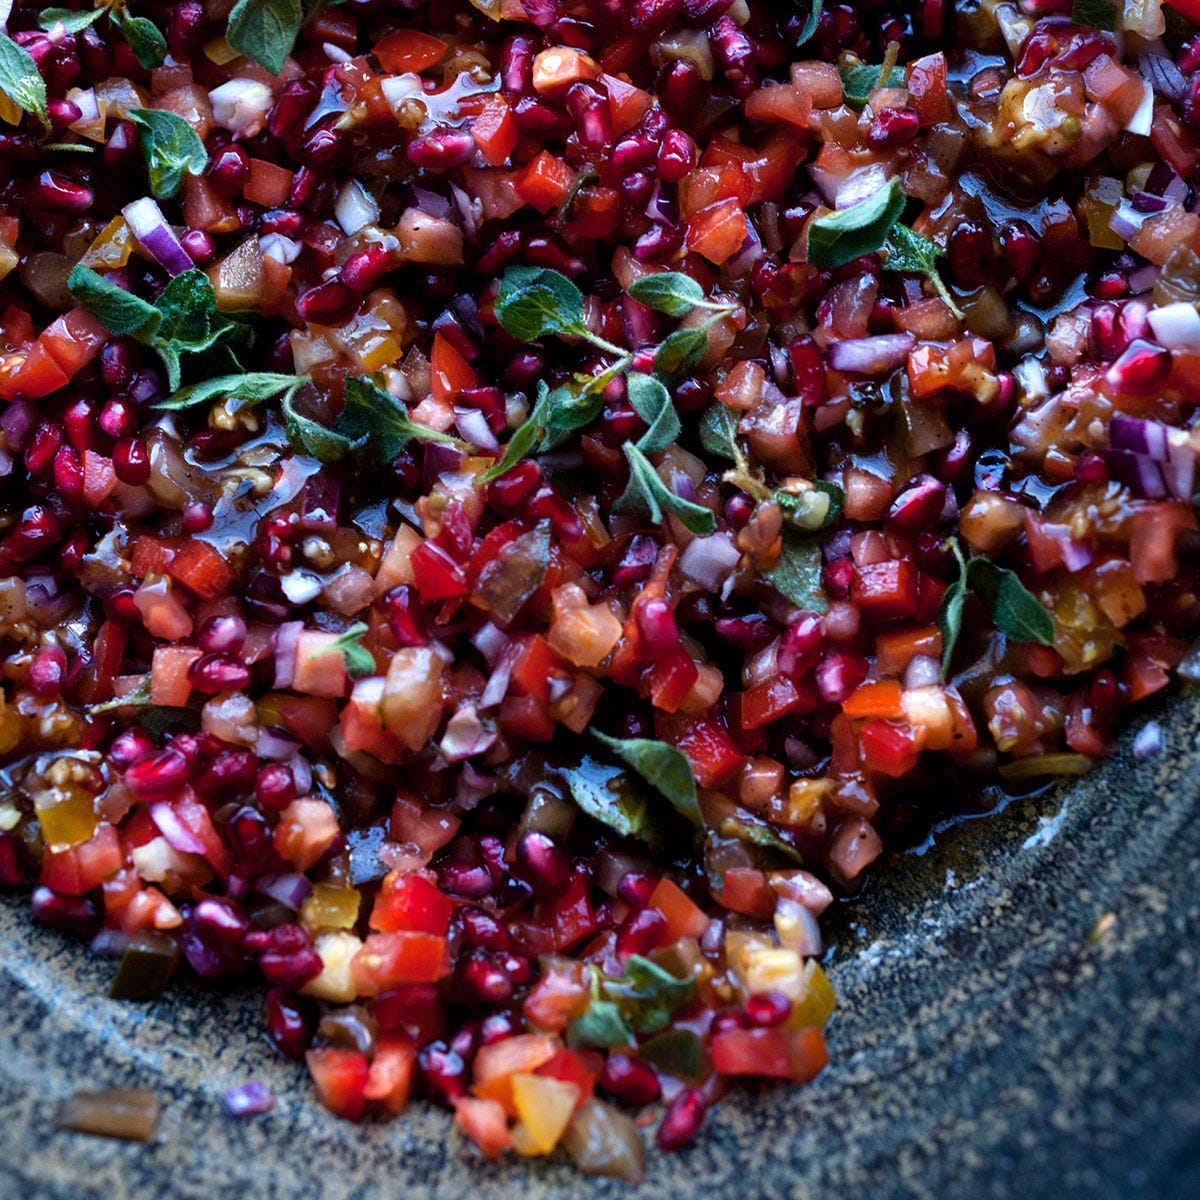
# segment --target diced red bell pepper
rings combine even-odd
[[[134,544],[130,562],[130,573],[134,579],[144,580],[152,576],[163,576],[175,552],[175,546],[164,540],[147,534],[138,535]]]
[[[166,568],[168,574],[201,598],[211,600],[228,592],[236,579],[236,574],[220,553],[207,543],[196,540],[191,540],[184,543],[175,554]]]
[[[416,1043],[409,1037],[392,1033],[384,1033],[379,1037],[374,1055],[370,1063],[367,1081],[363,1093],[366,1100],[380,1102],[389,1113],[396,1115],[404,1111],[410,1095],[417,1052]]]
[[[516,191],[521,198],[542,213],[546,213],[562,204],[568,197],[575,178],[575,171],[565,162],[556,158],[547,151],[543,151],[518,174],[515,183]]]
[[[919,748],[912,729],[909,725],[876,718],[866,722],[859,731],[863,765],[868,771],[899,779],[913,770],[918,760]]]
[[[746,761],[724,728],[709,718],[690,719],[684,717],[677,726],[671,741],[689,760],[698,785],[703,788],[717,788],[727,781]]]
[[[359,995],[371,997],[393,988],[408,984],[435,983],[448,974],[449,964],[445,938],[423,932],[400,930],[395,932],[370,934],[351,962],[351,978]]]
[[[851,600],[866,619],[872,623],[913,616],[917,609],[918,597],[918,573],[913,563],[906,559],[896,559],[883,562],[858,566],[851,582]]]
[[[398,875],[394,871],[386,877],[374,905],[369,922],[371,929],[385,933],[408,930],[445,937],[453,911],[453,904],[431,881],[419,874]]]
[[[662,914],[667,919],[669,943],[673,943],[683,937],[700,938],[708,928],[711,918],[674,882],[664,877],[659,881],[650,897],[649,906]]]
[[[892,679],[863,683],[842,704],[843,713],[852,718],[880,717],[885,718],[899,718],[903,716],[902,689],[899,681]]]
[[[790,712],[811,712],[817,709],[819,698],[814,686],[807,680],[795,681],[783,674],[778,674],[740,694],[740,707],[739,722],[742,729],[749,730],[759,729]]]
[[[83,895],[118,873],[124,865],[124,854],[115,828],[107,822],[100,822],[89,840],[67,850],[57,851],[46,850],[43,855],[40,882],[56,892],[66,895]]]
[[[694,661],[681,647],[654,663],[646,677],[652,702],[655,707],[669,713],[677,712],[680,706],[699,678],[699,671]]]
[[[463,392],[475,387],[478,381],[475,371],[455,346],[438,332],[434,338],[431,354],[431,379],[432,393],[435,400],[443,402],[456,400]]]
[[[372,47],[372,51],[385,71],[392,74],[418,73],[442,61],[448,50],[447,43],[432,35],[418,30],[402,29],[383,38]]]
[[[519,131],[509,103],[500,95],[492,97],[472,123],[470,131],[484,159],[493,166],[500,166],[507,162],[519,137]]]
[[[711,1048],[714,1067],[719,1074],[759,1076],[807,1082],[816,1077],[828,1063],[828,1053],[822,1032],[817,1028],[788,1029],[785,1025],[767,1028],[725,1029],[714,1035]]]
[[[411,558],[415,578],[414,583],[423,600],[428,603],[437,600],[459,599],[465,596],[469,590],[464,569],[435,542],[425,541],[413,551]]]
[[[340,1047],[314,1047],[307,1051],[305,1057],[320,1103],[329,1111],[348,1120],[357,1121],[363,1114],[366,1104],[366,1089],[369,1077],[369,1066],[366,1056],[362,1052]]]
[[[790,84],[769,84],[745,98],[744,113],[747,119],[772,123],[781,123],[800,133],[807,133],[812,112],[811,100],[807,94]]]
[[[519,741],[546,742],[553,738],[555,730],[555,720],[546,703],[535,696],[523,695],[508,695],[502,700],[499,712],[499,721],[507,735]]]
[[[653,100],[649,93],[618,77],[606,74],[601,78],[608,95],[614,134],[619,136],[638,124],[652,106]]]
[[[545,704],[550,700],[551,682],[554,677],[565,675],[563,664],[546,640],[538,633],[525,638],[514,662],[510,683],[519,691],[535,697]]]

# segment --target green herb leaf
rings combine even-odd
[[[23,110],[37,117],[47,131],[50,127],[46,109],[47,97],[45,84],[34,60],[28,52],[5,34],[0,33],[0,91]]]
[[[941,251],[936,243],[902,224],[897,224],[891,229],[884,247],[885,252],[884,267],[889,270],[922,274],[926,276],[938,294],[958,319],[962,319],[964,315],[955,302],[941,277],[936,264]]]
[[[374,674],[377,665],[373,656],[362,644],[362,639],[368,631],[368,626],[362,622],[356,622],[339,635],[335,641],[316,653],[313,657],[320,657],[327,654],[337,653],[342,656],[344,668],[351,679],[357,679]]]
[[[298,450],[328,464],[339,461],[365,443],[354,443],[342,433],[298,412],[294,405],[295,391],[289,391],[284,394],[281,405],[288,440]]]
[[[674,1028],[661,1033],[649,1039],[639,1047],[638,1057],[670,1075],[690,1083],[700,1083],[706,1074],[706,1058],[700,1038],[692,1029]]]
[[[238,0],[230,13],[226,38],[234,49],[257,62],[273,74],[279,73],[293,48],[303,20],[303,13],[300,0]]]
[[[569,1023],[567,1030],[567,1041],[572,1046],[589,1046],[607,1048],[636,1046],[636,1041],[632,1029],[622,1018],[617,1005],[611,1001],[593,998],[586,1011]]]
[[[828,603],[822,589],[822,556],[820,544],[815,539],[799,538],[785,534],[781,554],[777,565],[764,575],[780,594],[804,611],[822,614],[828,611]]]
[[[463,446],[462,440],[411,421],[403,405],[387,391],[366,377],[355,377],[346,380],[344,409],[332,425],[335,432],[356,446],[370,443],[376,448],[382,461],[390,463],[410,441],[439,442]]]
[[[906,197],[898,180],[893,178],[873,195],[848,208],[829,213],[810,222],[808,228],[808,260],[810,264],[822,268],[838,267],[882,248],[892,228],[904,209]]]
[[[56,24],[61,23],[69,33],[75,34],[95,23],[107,10],[103,7],[87,11],[76,11],[58,7],[50,7],[40,13],[38,19],[39,28],[48,32],[53,29]]]
[[[708,338],[706,330],[700,327],[690,327],[675,330],[662,341],[656,351],[653,366],[654,372],[665,380],[673,381],[699,364],[708,350]]]
[[[1050,646],[1054,644],[1054,623],[1052,615],[1021,582],[1015,573],[982,558],[973,558],[968,565],[969,584],[982,602],[1000,632],[1015,640]]]
[[[773,498],[782,511],[785,522],[792,528],[808,534],[828,527],[836,520],[844,505],[844,491],[836,485],[823,481],[816,481],[812,487],[800,492],[776,491]]]
[[[484,487],[504,475],[521,461],[536,450],[540,442],[544,430],[540,420],[531,415],[512,435],[501,458],[481,476],[480,482]]]
[[[937,618],[943,641],[942,670],[943,679],[947,678],[961,628],[963,609],[968,591],[968,578],[969,568],[957,538],[951,538],[950,543],[959,565],[959,574],[944,594],[940,603]]]
[[[1071,15],[1074,22],[1099,30],[1113,32],[1117,29],[1123,6],[1116,0],[1074,0]]]
[[[797,49],[805,45],[814,35],[818,27],[823,11],[823,0],[812,0],[812,4],[805,22],[797,38],[795,45]]]
[[[143,17],[126,17],[117,21],[122,34],[142,66],[147,69],[153,69],[162,65],[166,57],[168,48],[165,38],[152,21]]]
[[[630,479],[628,487],[614,505],[615,512],[644,511],[655,522],[662,523],[665,512],[674,515],[692,532],[698,534],[712,533],[716,527],[715,518],[709,509],[682,498],[668,488],[641,450],[632,443],[627,443],[623,448],[630,465]]]
[[[584,334],[582,295],[578,287],[560,272],[545,268],[518,267],[507,269],[495,303],[495,315],[509,334],[520,341],[529,342],[550,334],[580,335]]]
[[[622,836],[639,839],[658,852],[666,847],[666,832],[657,808],[626,771],[585,753],[576,765],[563,772],[564,780],[577,806],[585,813]]]
[[[630,296],[651,308],[672,317],[682,317],[705,302],[706,297],[702,286],[689,276],[682,273],[668,271],[645,276],[633,281],[626,290]]]
[[[645,454],[659,453],[675,442],[680,434],[682,427],[666,387],[655,377],[637,372],[630,372],[626,377],[627,396],[636,413],[647,423],[648,429],[637,442],[638,448]]]
[[[144,707],[151,704],[151,678],[148,674],[141,678],[133,691],[123,696],[99,703],[86,706],[85,710],[89,716],[95,716],[129,707]]]
[[[180,351],[195,353],[208,349],[218,340],[232,331],[235,326],[231,320],[217,311],[215,293],[208,275],[199,269],[193,269],[172,277],[154,305],[161,314],[161,322],[155,334],[156,341],[176,344]]]
[[[842,78],[845,103],[858,111],[864,108],[872,91],[881,86],[892,88],[901,88],[906,86],[905,70],[894,66],[888,74],[886,81],[881,81],[881,75],[884,69],[881,65],[864,64],[855,66],[845,66],[838,68]]]
[[[151,191],[157,198],[171,198],[176,194],[185,174],[197,176],[204,172],[208,159],[204,144],[190,123],[173,112],[154,109],[131,109],[126,116],[139,127],[139,140],[147,162]]]
[[[253,406],[285,393],[293,392],[306,382],[308,377],[265,372],[224,375],[181,388],[157,406],[163,409],[176,411],[219,400],[239,400],[237,408]]]
[[[692,1001],[695,989],[694,980],[677,978],[650,959],[634,954],[626,961],[624,977],[606,979],[601,986],[604,997],[617,1002],[623,1016],[637,1033],[653,1033],[665,1027],[673,1015]]]
[[[573,384],[566,384],[549,391],[540,386],[537,413],[542,429],[539,444],[540,451],[551,450],[569,440],[575,433],[591,424],[599,414],[603,404],[603,384],[596,386],[596,380],[577,381]],[[609,376],[606,372],[602,378],[606,381]]]
[[[802,865],[806,862],[803,854],[768,824],[752,820],[745,820],[735,817],[729,817],[721,822],[718,831],[722,836],[735,837],[750,844],[776,852],[796,863]]]
[[[140,340],[147,340],[155,334],[163,316],[158,308],[109,280],[85,265],[77,264],[68,276],[68,287],[72,295],[111,332],[120,336],[133,336]]]
[[[695,781],[688,759],[681,751],[660,741],[640,738],[615,738],[593,729],[592,733],[598,740],[647,782],[669,800],[675,810],[702,830],[704,825],[698,802]]]
[[[737,441],[738,421],[730,408],[721,402],[713,403],[700,420],[699,437],[702,445],[709,453],[736,461],[740,461],[742,457]]]

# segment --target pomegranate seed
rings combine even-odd
[[[485,1017],[480,1023],[478,1033],[478,1043],[481,1047],[495,1044],[517,1034],[520,1030],[516,1019],[512,1014],[505,1012],[494,1012]]]
[[[46,109],[52,128],[56,132],[60,132],[82,118],[82,111],[78,105],[72,101],[59,98],[54,98],[47,101]]]
[[[55,486],[61,496],[69,503],[76,504],[81,501],[83,490],[83,470],[82,461],[77,450],[70,446],[62,446],[54,458],[53,474]]]
[[[333,166],[338,156],[341,145],[341,138],[334,129],[324,126],[316,129],[302,142],[297,151],[297,156],[307,167],[318,173],[327,170]]]
[[[631,1105],[646,1105],[657,1099],[661,1091],[657,1076],[649,1065],[627,1054],[618,1052],[610,1054],[597,1081],[598,1086],[607,1093]]]
[[[1139,339],[1132,342],[1107,371],[1105,377],[1107,383],[1117,391],[1135,395],[1146,395],[1155,392],[1165,384],[1171,372],[1172,360],[1170,351]]]
[[[575,541],[583,536],[584,530],[582,523],[570,503],[550,485],[542,485],[526,503],[526,513],[532,521],[550,520],[556,535],[564,541]]]
[[[171,747],[135,762],[126,770],[124,781],[127,789],[140,799],[158,798],[174,793],[186,782],[190,773],[190,762],[178,749]]]
[[[421,1078],[427,1088],[432,1094],[447,1104],[467,1094],[467,1070],[462,1056],[443,1041],[434,1041],[419,1050],[417,1063]]]
[[[267,115],[267,130],[271,136],[281,140],[293,136],[296,130],[302,129],[318,98],[319,90],[314,83],[306,79],[290,80],[282,89],[277,100]]]
[[[704,83],[698,66],[689,59],[678,59],[660,74],[658,81],[658,92],[661,103],[676,118],[684,119],[696,113],[701,102]]]
[[[212,526],[213,520],[213,512],[210,506],[202,502],[192,501],[185,504],[182,514],[182,527],[184,532],[188,534],[195,534],[204,532]]]
[[[95,406],[89,400],[78,400],[68,408],[63,417],[68,441],[77,451],[95,448]]]
[[[503,969],[483,955],[476,953],[469,957],[460,972],[461,984],[465,992],[479,1003],[491,1005],[505,1005],[512,999],[514,991],[513,981]]]
[[[105,387],[112,392],[119,392],[128,387],[134,376],[137,366],[136,352],[128,341],[121,339],[107,341],[100,353],[101,374]]]
[[[313,324],[336,325],[344,323],[359,308],[360,295],[338,279],[333,279],[307,290],[296,301],[297,311],[304,320]]]
[[[207,765],[196,781],[197,789],[208,795],[246,791],[254,785],[256,779],[257,759],[249,750],[226,750],[216,755]]]
[[[203,694],[215,694],[228,691],[239,691],[248,685],[250,678],[249,668],[228,655],[211,653],[194,660],[188,667],[187,678],[192,687]]]
[[[220,653],[237,654],[244,645],[247,634],[246,624],[240,617],[229,615],[214,616],[206,621],[199,632],[198,643],[201,649],[209,653]]]
[[[185,250],[197,266],[207,266],[216,258],[216,246],[211,236],[202,230],[188,229],[179,239]]]
[[[52,470],[53,462],[63,441],[62,427],[55,423],[43,421],[35,428],[30,444],[25,451],[24,458],[26,469],[32,476],[40,476]]]
[[[567,93],[566,104],[573,120],[581,142],[591,149],[600,149],[612,141],[612,113],[607,94],[597,84],[581,81],[572,85]]]
[[[219,192],[229,196],[241,191],[249,175],[249,157],[241,147],[236,145],[228,145],[218,152],[210,161],[206,174],[213,187]]]
[[[673,128],[665,136],[658,152],[656,161],[659,175],[665,182],[673,184],[681,181],[696,166],[699,156],[696,143],[686,132]]]
[[[492,892],[494,883],[492,875],[485,866],[475,863],[452,862],[443,865],[439,872],[439,886],[443,891],[470,899],[481,899]]]
[[[673,608],[665,599],[651,598],[641,601],[635,608],[636,624],[643,641],[648,658],[656,660],[677,650],[681,646]]]
[[[40,886],[32,893],[31,904],[33,914],[37,920],[62,933],[79,937],[90,937],[100,928],[103,914],[99,890],[76,896],[70,896],[57,893],[45,886]]]
[[[130,166],[140,154],[136,127],[130,121],[120,120],[112,128],[105,143],[102,155],[104,166],[109,169],[117,169]]]
[[[249,920],[238,911],[230,901],[213,897],[202,899],[184,918],[182,948],[190,966],[203,979],[225,978],[240,973],[248,963],[243,944],[250,929]]]
[[[407,156],[413,165],[427,169],[444,171],[466,164],[475,155],[475,142],[468,131],[453,129],[440,129],[413,139],[407,146]]]
[[[1041,256],[1041,247],[1040,240],[1029,225],[1021,220],[1014,220],[1001,229],[1000,238],[1001,253],[1004,263],[1019,283],[1025,283],[1032,277],[1039,264]]]
[[[459,910],[464,939],[471,945],[494,951],[506,951],[511,943],[511,938],[506,928],[495,918],[480,908],[473,906],[465,906]]]
[[[504,45],[501,56],[500,65],[501,77],[504,89],[519,96],[532,90],[532,67],[537,45],[533,38],[523,35],[516,35],[508,39]]]
[[[390,256],[386,250],[378,246],[373,246],[352,255],[343,266],[340,275],[341,281],[348,287],[357,292],[364,293],[372,289],[390,266]]]
[[[777,629],[763,613],[751,613],[743,616],[718,618],[714,623],[714,632],[721,638],[741,650],[752,653],[765,648],[774,638]]]
[[[533,831],[523,835],[517,842],[516,855],[520,875],[530,883],[538,894],[544,896],[554,896],[562,893],[570,882],[571,861],[550,836],[544,833]]]
[[[914,536],[933,527],[937,522],[945,506],[947,491],[945,485],[933,478],[925,477],[910,484],[893,502],[885,519],[888,527],[908,536]]]
[[[883,108],[873,119],[866,136],[866,143],[871,150],[882,151],[892,150],[911,142],[920,130],[920,117],[913,108]]]
[[[817,688],[823,699],[831,703],[839,703],[844,700],[865,680],[868,672],[867,660],[859,655],[842,652],[828,655],[819,662],[816,671]]]
[[[281,811],[289,806],[296,797],[296,789],[293,772],[289,767],[281,764],[267,764],[259,769],[254,783],[255,797],[260,806],[271,811]]]
[[[150,478],[150,459],[144,443],[141,438],[131,437],[118,441],[114,447],[112,459],[115,472],[120,482],[134,486],[140,486]]]
[[[29,187],[28,202],[35,211],[78,215],[88,211],[94,202],[94,192],[90,187],[71,179],[59,172],[45,169]]]
[[[812,614],[803,614],[788,627],[780,641],[777,657],[779,671],[793,679],[799,679],[812,671],[817,664],[824,642],[820,618]]]
[[[568,137],[574,131],[574,124],[569,114],[534,95],[521,96],[512,109],[514,119],[520,133],[544,142]]]
[[[264,1017],[267,1038],[280,1054],[289,1059],[299,1060],[312,1043],[313,1025],[306,1003],[282,988],[274,988],[267,993],[264,1002]]]
[[[204,7],[195,0],[186,0],[186,2],[173,6],[166,31],[168,45],[173,55],[181,59],[200,43],[205,23]]]
[[[29,667],[29,684],[35,695],[42,699],[51,699],[59,694],[67,674],[68,663],[66,653],[59,646],[44,646],[35,653]]]
[[[665,944],[669,934],[669,927],[666,918],[655,909],[647,907],[642,909],[626,921],[617,934],[616,951],[619,957],[626,958],[634,954],[645,955]]]
[[[744,1012],[731,1009],[726,1009],[715,1014],[710,1027],[710,1031],[713,1035],[723,1032],[747,1028],[748,1022]]]
[[[991,234],[979,223],[966,218],[957,224],[949,236],[947,250],[948,262],[956,280],[967,286],[977,286],[983,282],[990,267],[993,257]]]
[[[156,752],[154,742],[144,731],[135,728],[122,731],[114,740],[108,752],[108,759],[112,766],[119,771],[125,770],[135,762]]]
[[[656,162],[659,148],[654,139],[643,133],[635,133],[623,139],[615,145],[612,155],[612,166],[623,171],[635,171],[653,166]]]
[[[134,432],[137,423],[135,411],[129,403],[119,397],[113,397],[106,402],[97,419],[97,427],[106,437],[117,439],[127,436]]]
[[[27,561],[56,543],[61,538],[62,530],[58,519],[50,510],[38,505],[32,505],[24,510],[16,526],[5,539],[4,548],[8,555],[16,561]]]
[[[757,993],[747,998],[744,1005],[746,1016],[751,1025],[763,1027],[771,1027],[780,1025],[790,1017],[792,1010],[792,1002],[786,995],[777,991],[769,991],[761,993]]]
[[[428,643],[429,638],[427,621],[416,590],[409,585],[405,584],[391,589],[382,597],[381,603],[388,619],[389,627],[401,646],[422,646]]]
[[[255,931],[246,940],[247,948],[257,955],[260,968],[267,980],[275,986],[298,989],[322,972],[321,958],[312,947],[308,934],[302,926],[295,924],[283,924],[267,932]]]
[[[627,872],[619,879],[617,891],[618,898],[630,906],[641,907],[648,904],[658,882],[658,877],[640,872]]]
[[[657,1130],[657,1143],[662,1150],[670,1152],[681,1148],[693,1140],[701,1127],[706,1111],[703,1095],[696,1089],[689,1088],[681,1091],[668,1107]]]

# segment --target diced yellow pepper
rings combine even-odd
[[[513,1145],[517,1152],[528,1156],[543,1155],[551,1152],[567,1128],[580,1096],[579,1089],[574,1083],[545,1076],[518,1072],[511,1079],[514,1106],[520,1122],[513,1130]]]
[[[302,922],[311,929],[352,929],[357,921],[360,903],[360,894],[356,889],[339,887],[327,884],[317,884],[302,906],[300,912]]]
[[[130,257],[134,242],[132,234],[123,217],[119,215],[112,219],[96,237],[84,252],[82,259],[83,264],[94,269],[104,270],[115,269],[125,266]]]
[[[792,1028],[815,1027],[821,1028],[827,1023],[836,1006],[836,996],[831,983],[821,967],[814,959],[809,962],[808,990],[806,996],[794,1006],[788,1023]]]
[[[99,822],[91,792],[81,788],[56,788],[37,800],[35,807],[45,843],[52,851],[62,851],[87,842],[92,836]]]

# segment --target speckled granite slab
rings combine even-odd
[[[1176,700],[1164,720],[1168,751],[1152,763],[1136,764],[1127,750],[1066,791],[1011,804],[1001,815],[960,826],[922,856],[906,856],[840,915],[835,979],[842,1005],[834,1027],[832,1068],[809,1088],[745,1090],[715,1111],[698,1145],[678,1156],[653,1155],[639,1199],[885,1200],[890,1197],[1197,1200],[1200,1182],[1200,713],[1193,697]],[[353,1126],[319,1109],[299,1068],[276,1059],[260,1036],[256,998],[178,990],[151,1006],[120,1005],[104,998],[113,967],[33,924],[23,898],[0,899],[0,1200],[119,1200],[130,1197],[164,1200],[385,1200],[617,1197],[628,1190],[610,1181],[585,1180],[560,1161],[486,1166],[466,1148],[443,1114],[416,1103],[399,1123]],[[53,1130],[56,1103],[78,1087],[152,1085],[166,1106],[153,1143],[140,1147]],[[225,1114],[220,1096],[227,1087],[257,1077],[267,1081],[279,1099],[272,1115],[238,1122]],[[1110,933],[1093,943],[1088,934],[1106,913],[1116,915]]]

